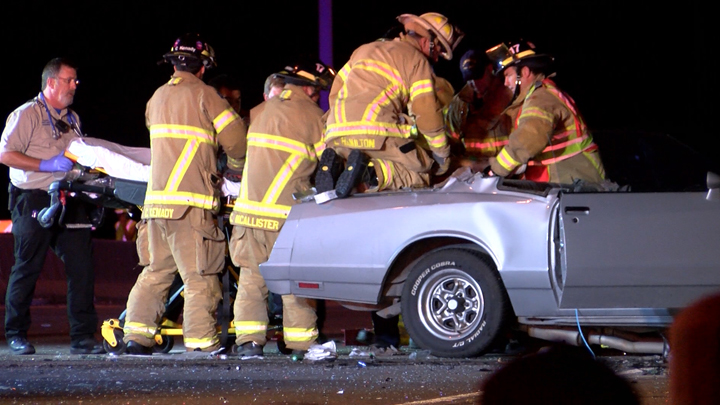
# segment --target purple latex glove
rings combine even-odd
[[[64,151],[59,154],[49,159],[41,161],[39,167],[39,171],[44,172],[50,172],[59,171],[66,172],[72,169],[73,163],[71,160],[64,156]]]

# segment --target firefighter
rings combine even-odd
[[[273,73],[267,77],[264,84],[263,95],[263,102],[257,105],[250,110],[250,122],[258,115],[263,111],[265,105],[265,101],[276,96],[281,93],[284,88],[285,83],[283,79],[278,75]]]
[[[334,187],[338,197],[345,197],[361,182],[372,191],[428,186],[434,161],[438,163],[437,175],[448,170],[450,150],[441,107],[434,89],[432,64],[438,61],[439,57],[450,60],[454,50],[464,34],[451,24],[445,16],[437,13],[427,13],[422,15],[402,14],[398,18],[404,29],[394,40],[376,41],[360,46],[341,70],[330,92],[325,141],[328,148],[323,153],[316,179],[317,192],[324,192]],[[347,166],[335,183],[331,170],[323,168],[332,167],[337,155],[347,160]],[[414,124],[428,143],[430,154],[420,147],[412,137],[412,128]],[[402,113],[412,104],[412,118]]]
[[[504,74],[505,84],[514,94],[514,100],[509,108],[519,110],[513,120],[513,129],[508,138],[508,142],[496,157],[490,158],[491,173],[504,177],[513,174],[527,163],[524,175],[527,180],[563,183],[573,183],[576,179],[599,184],[604,180],[604,168],[596,145],[572,98],[558,88],[550,78],[554,76],[552,56],[537,52],[533,43],[523,40],[509,44],[501,43],[485,52],[494,64],[495,74]]]
[[[228,170],[240,170],[236,162],[246,154],[246,127],[241,118],[214,88],[203,83],[202,78],[206,70],[216,65],[213,49],[196,34],[186,34],[176,40],[163,59],[173,65],[174,73],[169,81],[157,90],[147,104],[146,122],[150,132],[152,161],[142,217],[146,224],[150,258],[140,257],[141,262],[148,263],[139,276],[129,295],[123,331],[129,354],[150,354],[169,290],[177,272],[184,282],[183,334],[184,344],[188,351],[213,351],[220,348],[216,327],[215,311],[222,294],[218,274],[223,269],[226,245],[224,234],[213,220],[219,209],[219,184],[221,179],[216,172],[218,145],[228,154]]]
[[[265,101],[264,110],[253,119],[248,136],[248,149],[243,182],[230,219],[234,226],[230,243],[231,260],[241,269],[234,307],[234,321],[237,342],[231,353],[244,359],[263,356],[263,348],[267,340],[266,334],[269,321],[267,309],[268,288],[259,270],[259,264],[266,261],[291,208],[296,202],[291,195],[295,193],[307,193],[311,186],[311,178],[317,166],[318,156],[323,148],[323,111],[318,105],[321,90],[328,90],[336,73],[322,62],[312,63],[300,63],[287,67],[276,75],[286,82],[282,93]],[[317,317],[309,300],[283,294],[283,334],[286,347],[301,355],[315,344],[318,336]]]
[[[512,94],[504,84],[502,76],[493,75],[493,65],[485,53],[470,49],[460,58],[460,68],[465,84],[451,102],[446,120],[453,141],[460,144],[459,148],[463,157],[459,164],[471,167],[477,171],[483,171],[489,164],[488,158],[496,156],[499,152],[508,142],[507,134],[510,132],[502,126],[504,120],[502,114],[511,102]]]

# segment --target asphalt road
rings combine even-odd
[[[112,403],[135,404],[363,404],[478,404],[481,381],[493,372],[514,359],[514,356],[490,355],[467,359],[443,359],[430,356],[427,352],[410,350],[405,347],[396,356],[372,358],[351,356],[352,348],[361,351],[366,347],[338,345],[338,359],[331,362],[292,361],[290,357],[279,353],[272,342],[266,346],[264,359],[241,360],[227,356],[185,352],[180,341],[169,354],[156,354],[150,357],[120,355],[69,355],[67,338],[56,336],[34,337],[37,353],[30,356],[12,356],[4,345],[0,351],[0,404],[105,404]],[[643,405],[666,404],[668,396],[667,363],[659,356],[629,356],[613,353],[598,358],[632,383]]]

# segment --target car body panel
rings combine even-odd
[[[653,308],[684,307],[700,295],[712,292],[720,282],[720,249],[717,243],[720,230],[720,202],[706,200],[706,193],[698,192],[681,193],[612,193],[564,194],[561,198],[561,215],[564,231],[567,273],[561,300],[561,308],[592,308],[612,306],[617,308],[640,307]]]
[[[615,145],[624,139],[625,145],[646,148],[641,151],[608,148],[609,172],[629,183],[623,189],[601,192],[564,185],[507,180],[458,171],[443,185],[430,189],[361,194],[320,204],[309,201],[293,207],[267,262],[259,266],[271,292],[370,305],[386,306],[387,298],[399,299],[399,292],[387,286],[403,283],[408,258],[418,258],[439,244],[474,250],[489,259],[500,276],[516,318],[524,325],[668,326],[676,312],[690,302],[720,289],[720,202],[717,176],[710,174],[689,151],[672,146],[668,137],[644,137],[639,141],[613,136],[601,139],[600,145]],[[670,150],[696,164],[685,178],[660,167],[658,177],[652,167],[622,175],[619,164],[634,169],[645,164],[668,165],[659,152]]]
[[[293,208],[273,250],[270,260],[260,266],[270,289],[275,292],[354,302],[377,303],[383,282],[391,265],[403,249],[413,243],[435,237],[453,237],[475,245],[489,253],[497,266],[509,272],[533,270],[544,271],[547,267],[547,240],[550,212],[548,198],[515,192],[499,193],[478,193],[467,190],[490,187],[498,179],[481,179],[473,184],[455,184],[443,190],[428,190],[361,195],[348,199],[334,200],[325,204],[303,203]],[[303,281],[322,280],[322,288],[306,290],[298,287],[298,283],[282,283],[288,279]],[[510,284],[527,285],[527,281],[521,277],[510,277]],[[508,205],[517,206],[511,217],[504,207]],[[543,288],[551,288],[546,274]],[[378,233],[379,229],[390,229],[393,231]],[[538,221],[530,221],[530,218],[544,218]],[[349,291],[341,285],[352,285]],[[276,279],[284,286],[275,284]]]

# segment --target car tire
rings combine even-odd
[[[405,326],[414,342],[423,348],[430,350],[433,355],[441,357],[471,357],[481,354],[488,349],[501,332],[508,307],[508,299],[499,275],[490,262],[478,253],[458,248],[442,248],[428,253],[418,260],[409,274],[402,293],[402,314]]]

